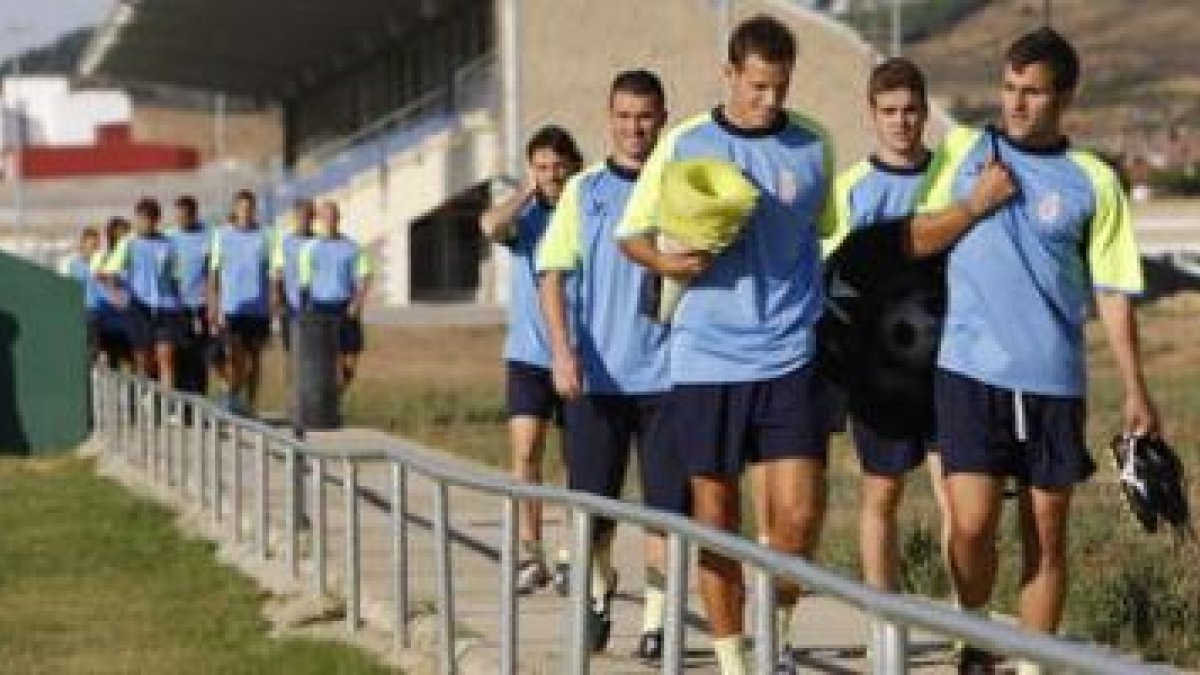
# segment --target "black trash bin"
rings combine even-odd
[[[293,425],[298,430],[327,430],[337,428],[341,423],[338,384],[339,333],[342,317],[300,311],[292,319],[291,333],[292,339],[292,405]]]

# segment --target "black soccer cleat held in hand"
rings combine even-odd
[[[1118,472],[1118,476],[1126,501],[1139,524],[1148,532],[1156,532],[1160,520],[1173,527],[1177,534],[1193,536],[1187,490],[1187,483],[1182,464],[1174,450],[1161,438],[1128,434],[1115,436],[1110,446]]]

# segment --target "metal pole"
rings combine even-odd
[[[213,415],[210,419],[210,446],[212,454],[211,469],[211,496],[210,501],[213,523],[218,525],[221,521],[222,501],[223,496],[222,487],[223,474],[222,459],[222,447],[221,429],[222,421],[219,416]]]
[[[448,490],[447,485],[440,480],[436,482],[434,494],[434,524],[435,566],[437,583],[438,635],[439,670],[444,675],[451,675],[456,672],[454,648],[455,633],[454,628],[454,608],[452,592],[452,573],[450,552]]]
[[[286,534],[285,551],[287,567],[293,578],[298,578],[299,574],[298,545],[298,530],[299,520],[298,505],[299,495],[303,490],[303,485],[297,483],[297,451],[295,446],[289,444],[286,451],[286,470],[288,478],[285,482],[285,524]]]
[[[267,560],[269,556],[269,460],[268,456],[269,444],[265,433],[261,431],[256,436],[257,482],[257,541],[260,560]]]
[[[903,39],[902,28],[902,4],[901,0],[891,0],[891,48],[890,52],[893,57],[900,56],[902,52],[902,43]]]
[[[764,569],[756,569],[754,578],[756,609],[755,659],[758,672],[767,673],[773,672],[775,666],[777,649],[774,619],[776,604],[774,577]]]
[[[904,675],[908,672],[907,661],[908,641],[907,630],[903,627],[891,622],[872,621],[872,628],[873,648],[874,656],[872,667],[872,672],[876,675]]]
[[[352,633],[357,632],[361,619],[360,573],[359,556],[360,558],[359,520],[357,464],[351,460],[343,459],[343,468],[345,511],[346,582],[345,586],[346,604],[346,627]]]
[[[203,406],[193,403],[192,407],[193,441],[194,447],[193,451],[196,461],[197,484],[196,489],[196,499],[202,511],[208,498],[207,489],[208,468],[206,458],[206,439],[205,428],[207,421],[207,415]]]
[[[687,604],[688,546],[687,541],[677,533],[672,532],[667,534],[667,585],[666,589],[667,603],[664,624],[662,674],[669,675],[682,672],[686,650],[685,637],[685,624]]]
[[[514,179],[521,175],[524,163],[521,148],[521,74],[520,23],[521,19],[520,0],[503,0],[500,4],[500,15],[498,23],[500,30],[499,43],[501,51],[501,61],[503,97],[502,105],[504,117],[504,163],[506,174]]]
[[[578,509],[574,514],[575,527],[570,576],[569,620],[567,624],[570,628],[568,651],[569,665],[568,672],[578,675],[585,675],[589,672],[591,650],[589,636],[589,620],[591,597],[592,554],[594,519],[591,513]]]
[[[325,493],[325,460],[320,457],[313,457],[313,490],[314,494],[313,503],[313,533],[312,537],[313,551],[315,588],[318,594],[325,595],[327,591],[326,548],[327,516]]]
[[[12,173],[14,184],[14,205],[16,213],[15,225],[17,232],[24,232],[26,216],[24,176],[22,163],[25,146],[25,139],[24,104],[19,100],[14,103],[14,111],[16,119],[14,160],[12,164]],[[21,54],[18,52],[13,58],[13,67],[14,79],[19,80],[22,76]],[[23,32],[26,27],[20,27],[17,32]]]
[[[242,538],[242,476],[243,472],[241,446],[241,440],[242,434],[240,425],[235,422],[230,425],[230,434],[232,443],[231,454],[232,465],[231,506],[231,516],[234,544],[240,543]]]
[[[391,465],[391,539],[393,599],[393,638],[395,645],[406,649],[410,644],[410,635],[408,626],[409,608],[408,585],[407,507],[407,472],[400,463],[394,461]]]
[[[513,675],[517,672],[518,618],[516,588],[516,564],[518,542],[517,529],[517,501],[511,497],[506,497],[503,502],[501,540],[501,557],[500,561],[501,589],[500,617],[501,621],[499,669],[502,675]]]

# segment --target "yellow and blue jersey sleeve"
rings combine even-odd
[[[214,228],[212,243],[210,249],[210,267],[211,271],[216,271],[220,269],[222,254],[222,240],[220,228]]]
[[[944,210],[954,203],[953,185],[962,163],[982,137],[981,130],[960,126],[951,130],[935,151],[927,174],[928,181],[916,208],[919,213],[927,213]]]
[[[615,235],[619,240],[655,233],[658,229],[658,215],[662,197],[661,189],[664,171],[667,165],[674,157],[678,140],[681,135],[711,120],[711,113],[704,113],[693,117],[672,129],[656,146],[640,173],[622,218],[616,229]]]
[[[827,199],[820,220],[822,256],[827,257],[838,247],[852,229],[852,217],[851,194],[856,186],[871,172],[870,163],[861,161],[838,175],[834,181],[831,193]]]
[[[536,260],[537,271],[567,271],[576,269],[580,260],[580,231],[582,224],[580,209],[580,192],[583,178],[592,172],[588,171],[572,177],[566,185],[537,249]]]
[[[1098,288],[1132,294],[1140,294],[1144,289],[1144,280],[1128,200],[1114,171],[1092,154],[1079,151],[1071,152],[1071,158],[1085,173],[1092,185],[1095,197],[1094,210],[1086,242],[1086,254],[1093,285]]]
[[[354,270],[355,277],[360,280],[370,276],[373,272],[373,265],[370,256],[360,247],[357,253]]]
[[[107,274],[115,274],[126,271],[129,263],[129,243],[132,235],[128,235],[120,240],[116,246],[103,260],[101,271]]]

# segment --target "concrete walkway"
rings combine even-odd
[[[417,650],[391,650],[392,588],[390,526],[390,471],[384,463],[360,463],[358,478],[364,494],[360,497],[362,581],[364,628],[358,641],[389,652],[389,659],[409,672],[427,672],[433,664],[427,649],[433,645],[431,614],[435,597],[434,550],[432,532],[434,485],[417,475],[408,479],[410,593]],[[228,546],[233,532],[233,443],[223,442],[221,522],[216,522],[210,512],[197,512],[197,479],[201,466],[194,444],[186,447],[177,439],[165,444],[172,452],[171,463],[159,457],[160,476],[170,464],[174,487],[153,489],[152,494],[180,509],[204,535],[221,541],[227,557],[277,592],[293,593],[314,587],[311,535],[304,536],[298,579],[292,579],[283,562],[285,467],[278,459],[267,462],[267,559],[262,558],[259,544],[258,461],[253,437],[241,438],[240,543]],[[451,487],[450,498],[454,603],[459,635],[460,664],[462,672],[493,673],[498,656],[500,500],[491,496]],[[855,610],[820,596],[803,599],[795,621],[793,643],[800,650],[803,673],[859,673],[867,670],[864,654],[868,628],[866,617]],[[631,657],[641,630],[643,566],[640,531],[621,526],[614,548],[620,582],[615,604],[613,633],[607,652],[592,659],[593,673],[651,673],[657,670]],[[560,673],[565,669],[566,630],[570,625],[567,602],[548,589],[519,600],[520,671],[524,673]],[[345,500],[338,461],[326,467],[330,478],[325,488],[328,585],[337,594],[345,577]],[[687,672],[716,672],[692,569],[687,630]],[[351,429],[311,434],[307,442],[318,447],[378,449],[412,446],[397,438],[372,430]],[[951,672],[947,643],[919,635],[913,637],[911,667],[914,672]],[[130,465],[106,454],[105,471],[136,487],[151,488],[135,447]],[[551,508],[546,535],[548,542],[569,541],[560,511]],[[305,503],[309,519],[315,522],[315,494],[306,480]],[[187,476],[185,489],[178,488],[180,467]]]

